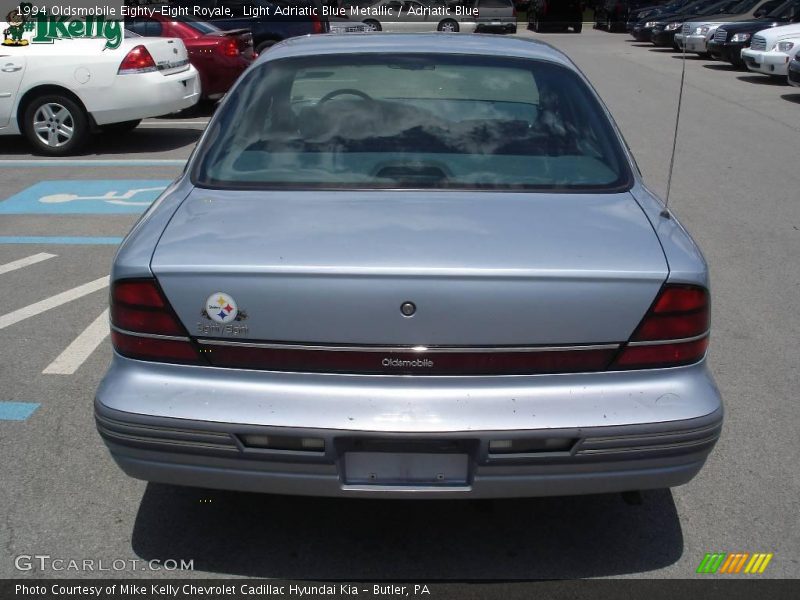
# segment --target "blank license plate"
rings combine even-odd
[[[350,484],[385,485],[466,485],[468,476],[468,454],[404,453],[378,452],[347,452],[344,456],[345,483]]]

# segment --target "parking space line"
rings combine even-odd
[[[40,301],[33,304],[0,316],[0,330],[26,319],[37,315],[41,313],[109,286],[109,276],[105,276],[98,279],[76,287],[46,299]]]
[[[23,421],[28,419],[36,410],[41,405],[38,403],[20,402],[0,401],[0,420],[4,420]]]
[[[0,236],[0,244],[47,244],[70,245],[119,245],[123,238],[121,237],[93,237],[71,236]]]
[[[45,374],[73,374],[89,357],[106,337],[109,333],[109,309],[106,309],[49,365],[41,372]]]
[[[139,127],[174,127],[179,126],[183,127],[191,125],[197,125],[205,127],[209,122],[208,120],[204,121],[188,121],[184,122],[176,121],[164,121],[144,122],[139,125]]]
[[[132,159],[128,160],[122,159],[43,159],[39,160],[35,159],[0,159],[0,168],[20,168],[53,167],[69,168],[76,167],[97,167],[101,166],[120,167],[174,166],[183,166],[187,161],[187,159]]]
[[[0,274],[4,274],[16,270],[56,257],[58,255],[43,252],[24,258],[1,265],[0,266]]]

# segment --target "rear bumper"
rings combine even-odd
[[[184,71],[164,76],[158,72],[124,75],[117,75],[113,85],[101,99],[92,99],[91,103],[86,103],[96,123],[100,125],[159,116],[189,108],[198,102],[201,92],[198,72],[192,65]]]
[[[477,21],[474,32],[478,33],[483,32],[503,32],[512,33],[517,31],[517,22],[515,18],[500,18],[484,21]]]
[[[741,57],[748,69],[752,71],[775,76],[786,76],[790,59],[789,55],[783,52],[763,51],[756,51],[749,48],[746,48],[741,51]]]
[[[117,357],[97,393],[95,408],[98,429],[116,462],[130,476],[155,482],[246,491],[321,496],[476,498],[568,495],[669,487],[686,483],[697,474],[720,435],[723,411],[719,394],[703,363],[687,367],[642,372],[520,377],[439,377],[339,376],[271,373],[148,364]],[[348,474],[348,456],[370,449],[398,454],[422,452],[435,462],[441,454],[456,453],[465,459],[465,476],[444,483],[411,481],[371,484]],[[242,435],[306,437],[324,441],[324,451],[274,450],[246,447]],[[491,440],[566,440],[559,451],[503,455],[489,449]]]

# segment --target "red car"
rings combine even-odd
[[[243,71],[251,64],[255,57],[251,32],[246,29],[224,31],[209,22],[186,19],[177,19],[165,17],[157,14],[143,16],[125,20],[125,28],[144,37],[172,37],[182,39],[188,51],[191,64],[199,71],[201,82],[201,98],[207,100],[216,100],[225,94]]]

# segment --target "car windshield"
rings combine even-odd
[[[178,17],[176,20],[187,23],[191,27],[200,33],[207,34],[216,33],[223,30],[216,26],[211,23],[207,22],[184,17]]]
[[[740,14],[748,11],[754,8],[762,2],[762,0],[743,0],[730,9],[731,14]]]
[[[791,16],[797,14],[798,10],[800,10],[800,0],[788,0],[777,7],[767,15],[767,18],[778,18]]]
[[[723,13],[725,12],[735,4],[735,2],[731,0],[722,0],[721,2],[717,2],[707,6],[701,10],[697,10],[698,16],[704,16]]]
[[[345,54],[278,59],[252,69],[229,96],[210,125],[194,161],[193,180],[199,186],[231,188],[417,188],[595,190],[617,190],[629,187],[631,174],[617,136],[599,102],[581,78],[570,69],[545,61],[461,55],[434,55]]]

